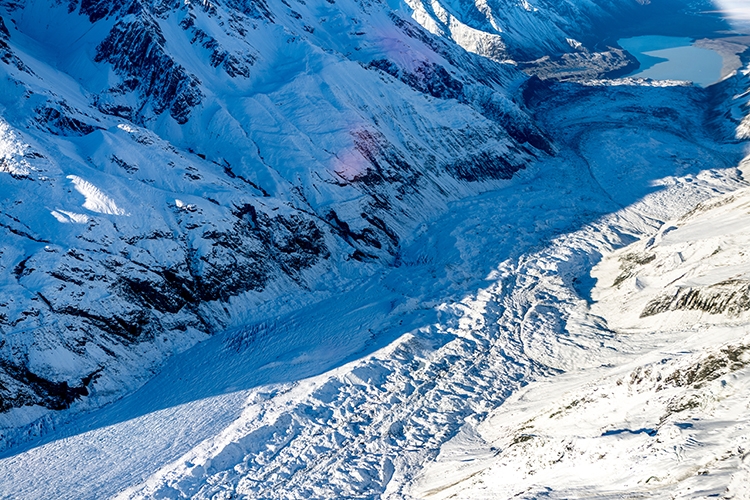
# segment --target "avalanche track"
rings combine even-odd
[[[619,85],[541,84],[527,98],[558,144],[566,145],[556,157],[536,162],[496,191],[450,204],[447,214],[423,226],[400,252],[396,266],[335,294],[320,294],[314,303],[285,305],[277,319],[224,332],[174,357],[156,377],[135,393],[96,412],[59,421],[57,429],[37,441],[9,449],[1,460],[0,497],[25,499],[178,498],[410,498],[435,496],[485,469],[506,448],[478,438],[476,428],[499,410],[507,399],[536,380],[554,380],[565,371],[566,377],[631,360],[634,354],[661,348],[654,339],[616,333],[601,314],[592,313],[593,266],[612,251],[657,233],[665,222],[680,216],[701,201],[748,186],[738,168],[743,146],[717,142],[705,132],[706,91],[686,86],[653,86],[640,81]],[[464,439],[473,450],[461,464],[466,474],[453,478],[443,471],[438,479],[423,475],[436,460],[454,451]],[[507,498],[526,490],[498,489],[488,497]]]

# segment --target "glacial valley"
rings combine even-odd
[[[731,2],[652,0],[433,1],[277,0],[197,2],[1,0],[0,13],[0,499],[229,498],[746,498],[750,489],[748,422],[750,284],[748,151],[750,83],[745,28],[734,18],[708,11],[735,9]],[[645,35],[683,37],[723,58],[719,81],[698,85],[675,78],[649,79],[634,75],[640,60],[615,41]]]

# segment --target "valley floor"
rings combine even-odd
[[[627,244],[641,245],[655,234],[663,246],[670,227],[690,227],[694,219],[677,220],[700,202],[735,191],[740,200],[748,185],[736,166],[742,157],[741,144],[718,144],[705,134],[700,90],[688,87],[554,85],[539,89],[531,100],[562,151],[556,156],[530,165],[502,189],[453,204],[443,217],[423,226],[399,256],[399,265],[328,297],[267,322],[218,335],[173,358],[158,376],[136,393],[97,412],[73,419],[36,442],[7,451],[0,461],[0,498],[450,498],[550,498],[699,497],[718,494],[741,499],[747,485],[746,388],[750,380],[744,353],[748,342],[741,317],[656,315],[652,324],[639,319],[640,310],[618,310],[614,305],[644,302],[636,292],[651,289],[637,278],[642,267],[689,254],[682,247],[633,264],[617,288]],[[721,352],[733,359],[699,381],[678,376]],[[734,231],[744,223],[740,216],[717,245],[738,255],[746,241]],[[688,247],[697,236],[687,234],[670,244]],[[702,268],[690,275],[709,276],[715,268]]]

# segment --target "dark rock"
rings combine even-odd
[[[71,387],[67,381],[57,382],[42,377],[32,372],[25,366],[0,359],[0,413],[15,407],[38,405],[54,410],[60,410],[68,408],[76,399],[89,394],[87,387],[96,377],[97,371],[82,379],[80,386]]]
[[[103,42],[98,46],[95,62],[109,62],[118,73],[122,75],[151,105],[156,115],[166,111],[180,124],[186,123],[191,109],[200,104],[203,97],[199,81],[171,58],[164,49],[165,40],[157,23],[147,13],[141,13],[139,16],[118,21]]]
[[[737,316],[750,310],[750,282],[743,280],[728,280],[710,286],[699,288],[681,287],[672,295],[662,295],[651,300],[645,307],[640,316],[644,318],[668,311],[691,310],[703,311],[712,314],[727,314],[731,316]]]
[[[56,135],[77,136],[84,136],[102,128],[88,124],[65,114],[58,109],[53,107],[44,107],[36,110],[38,123],[52,133]]]
[[[521,163],[517,163],[510,155],[504,156],[494,151],[484,151],[461,160],[455,161],[445,166],[445,170],[456,179],[472,182],[487,180],[508,179],[512,178],[513,174],[525,166]]]
[[[3,63],[15,66],[18,69],[27,73],[33,74],[33,72],[24,64],[22,60],[15,55],[9,46],[8,41],[10,38],[10,33],[6,27],[2,16],[0,16],[0,59]]]
[[[458,98],[462,96],[463,87],[463,83],[451,76],[444,67],[434,63],[428,62],[419,62],[413,72],[406,71],[400,68],[393,62],[386,59],[379,59],[371,62],[368,67],[378,69],[389,74],[418,91],[439,98],[445,99]]]

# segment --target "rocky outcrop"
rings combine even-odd
[[[688,287],[678,288],[674,294],[660,296],[653,299],[647,304],[641,314],[641,319],[668,311],[699,311],[711,314],[725,314],[729,316],[737,316],[750,310],[750,283],[745,280],[729,280],[709,286],[695,289]]]
[[[106,39],[98,46],[95,62],[108,62],[124,79],[127,83],[106,91],[109,95],[128,92],[139,92],[139,110],[147,104],[156,115],[166,111],[180,124],[186,123],[191,110],[201,102],[203,96],[200,87],[200,83],[195,76],[189,74],[166,53],[164,46],[166,42],[157,23],[153,21],[147,13],[141,12],[132,19],[118,21],[112,29]],[[98,107],[101,111],[127,117],[139,122],[143,122],[142,112],[112,105],[106,102]]]

